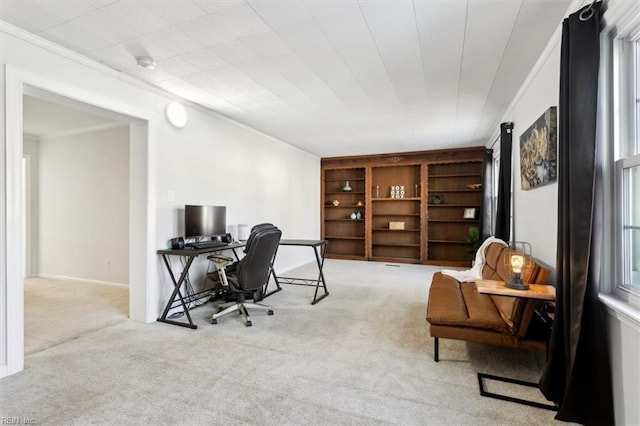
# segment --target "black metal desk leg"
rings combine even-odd
[[[323,272],[323,268],[325,256],[325,252],[326,244],[323,244],[314,248],[314,252],[319,270],[319,273],[313,301],[312,300],[312,305],[313,305],[329,295],[326,285]],[[320,283],[322,283],[324,290],[324,294],[320,296],[320,298],[317,297]],[[317,254],[319,249],[321,251],[321,255]]]
[[[174,285],[174,289],[171,296],[168,301],[162,314],[157,320],[157,321],[190,328],[195,329],[198,327],[193,322],[183,297],[179,290],[182,285],[185,281],[192,263],[195,258],[193,257],[189,257],[178,281],[176,280],[170,264],[167,255],[163,254],[162,257],[169,274]],[[183,309],[188,319],[189,323],[184,323],[167,319],[167,315],[176,298],[176,294],[179,298]]]
[[[273,294],[282,290],[277,276],[275,272],[274,265],[278,250],[277,248],[271,261],[269,273],[267,278],[267,282],[265,284],[263,288],[263,299]],[[272,291],[268,292],[267,290],[269,285],[271,275],[273,277],[277,288]]]

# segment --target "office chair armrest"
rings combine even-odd
[[[224,263],[226,264],[231,263],[235,260],[231,257],[219,255],[210,255],[206,258],[213,262],[218,263]]]

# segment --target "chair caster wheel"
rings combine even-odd
[[[217,320],[218,319],[212,318],[211,320],[211,324],[216,324],[218,323]]]
[[[252,326],[252,322],[251,321],[247,321],[245,324],[246,327],[248,327]]]
[[[268,310],[268,315],[273,315],[274,313],[274,311],[272,310]]]

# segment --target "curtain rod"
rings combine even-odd
[[[489,149],[493,149],[493,148],[500,138],[501,134],[498,134],[492,144],[487,148]],[[513,130],[513,122],[508,122],[504,123],[501,123],[509,126],[508,130]]]
[[[488,148],[489,149],[493,149],[493,148],[500,138],[500,135],[498,135],[493,142]]]

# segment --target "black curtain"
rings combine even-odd
[[[490,236],[493,235],[492,224],[492,219],[493,215],[492,208],[493,182],[493,149],[485,149],[483,157],[483,171],[482,194],[482,207],[480,211],[481,235],[482,241],[483,241]]]
[[[540,388],[545,396],[560,405],[556,419],[587,424],[613,425],[614,421],[611,376],[603,308],[598,300],[599,270],[601,247],[599,227],[600,213],[598,183],[596,147],[596,129],[601,3],[595,3],[569,16],[563,23],[561,53],[559,123],[558,208],[556,313],[549,346],[548,362],[540,382]]]
[[[508,242],[510,238],[511,204],[511,186],[512,164],[512,135],[513,123],[509,122],[500,124],[501,135],[500,133],[500,161],[498,185],[498,190],[495,237]]]

